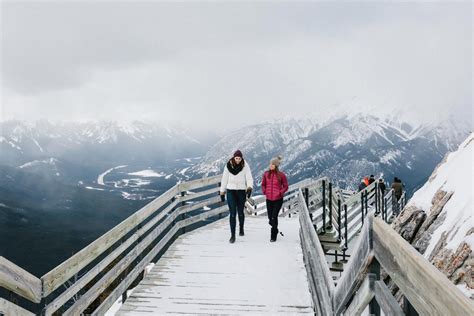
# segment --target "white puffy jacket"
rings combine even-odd
[[[223,174],[221,182],[220,192],[224,192],[228,189],[233,190],[246,190],[248,187],[253,188],[253,179],[250,168],[246,160],[245,165],[243,169],[236,175],[232,175],[227,168],[227,164],[225,165]]]

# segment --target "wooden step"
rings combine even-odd
[[[342,250],[344,247],[344,245],[339,243],[331,242],[325,242],[321,241],[321,246],[322,244],[323,249],[328,250],[333,250],[342,251]]]
[[[324,234],[320,235],[318,235],[320,241],[323,242],[328,242],[339,243],[339,240],[338,242],[337,237]]]
[[[343,263],[339,262],[333,262],[331,265],[332,271],[340,271],[342,272],[344,267]]]

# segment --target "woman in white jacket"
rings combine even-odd
[[[229,241],[231,243],[235,243],[236,216],[238,213],[239,221],[239,235],[244,237],[244,223],[245,217],[244,212],[244,208],[246,197],[250,197],[253,187],[253,180],[250,168],[248,164],[243,158],[241,151],[237,150],[225,166],[221,182],[220,192],[222,201],[225,200],[224,196],[227,190],[227,200],[230,213],[229,221],[230,220],[231,237]]]

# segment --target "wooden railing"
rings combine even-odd
[[[311,211],[308,207],[303,188],[299,193],[297,206],[299,210],[301,244],[316,315],[360,315],[368,305],[370,315],[380,315],[381,310],[387,315],[405,315],[399,304],[393,296],[380,276],[382,268],[400,289],[405,298],[405,306],[413,307],[419,315],[474,315],[474,304],[450,281],[389,226],[384,221],[382,216],[375,217],[375,212],[361,213],[362,219],[356,223],[363,223],[361,228],[347,220],[351,229],[360,233],[351,252],[351,257],[338,283],[334,286],[321,243],[313,222],[310,218]],[[364,192],[345,200],[345,210],[348,205],[352,207],[357,203],[365,203]],[[404,204],[404,198],[399,202]]]
[[[95,315],[103,315],[116,300],[124,294],[133,282],[139,278],[147,265],[179,234],[185,232],[186,228],[219,217],[228,210],[227,203],[222,203],[218,195],[220,175],[177,184],[80,251],[41,277],[37,278],[0,256],[0,286],[37,305],[36,314],[51,315],[55,314],[78,315],[85,312]],[[23,314],[28,315],[29,311],[4,299],[0,299],[0,314],[13,315]],[[94,303],[95,308],[90,307]]]
[[[391,216],[395,209],[401,209],[405,202],[404,197],[395,204],[392,191],[381,197],[376,183],[361,192],[348,196],[347,192],[334,188],[327,178],[309,179],[291,185],[284,201],[283,210],[284,215],[296,210],[299,214],[301,243],[316,315],[358,315],[368,304],[376,316],[381,307],[386,315],[402,315],[401,309],[380,278],[380,266],[389,274],[409,301],[420,313],[452,315],[473,315],[472,303],[437,270],[422,257],[384,222]],[[220,176],[216,176],[177,184],[162,195],[142,208],[76,254],[39,279],[0,256],[0,286],[34,303],[38,308],[37,314],[51,315],[56,314],[77,315],[83,313],[102,316],[117,299],[124,296],[128,288],[140,277],[146,266],[156,258],[177,236],[188,228],[218,218],[228,210],[226,203],[222,203],[218,195]],[[334,239],[344,253],[352,239],[359,235],[350,260],[338,284],[334,286],[320,240],[329,229],[334,233]],[[0,314],[13,315],[34,315],[30,311],[0,297]],[[264,198],[255,200],[255,206],[247,206],[250,213],[259,214],[265,213]]]

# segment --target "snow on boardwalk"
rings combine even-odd
[[[279,236],[277,243],[270,243],[270,227],[266,218],[246,218],[246,235],[242,237],[238,236],[235,244],[228,244],[229,235],[228,218],[219,221],[182,236],[176,241],[135,289],[116,315],[171,314],[187,314],[238,315],[245,314],[258,315],[262,314],[275,315],[314,314],[299,238],[299,223],[297,218],[280,219],[279,228],[286,236]]]

